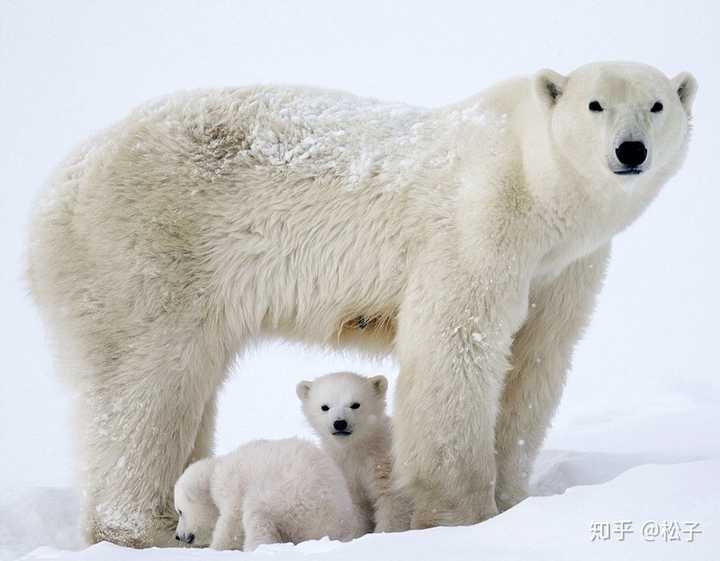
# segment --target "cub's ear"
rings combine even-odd
[[[372,387],[378,396],[385,396],[388,386],[388,382],[385,376],[381,375],[377,375],[369,378],[368,380]]]
[[[297,395],[301,401],[304,401],[309,395],[312,383],[313,382],[307,381],[300,381],[296,387],[296,391]]]
[[[683,106],[688,114],[690,114],[693,102],[697,91],[698,85],[696,80],[693,75],[687,72],[682,72],[672,79],[673,86]]]
[[[563,76],[556,72],[548,69],[542,69],[533,78],[533,89],[535,94],[538,99],[544,106],[549,107],[554,106],[564,91],[567,81],[567,77]]]

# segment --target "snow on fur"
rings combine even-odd
[[[607,264],[612,237],[635,220],[684,161],[695,80],[685,72],[671,80],[654,68],[629,62],[585,65],[566,77],[550,71],[505,82],[455,105],[428,111],[312,88],[262,87],[187,92],[146,104],[72,154],[57,172],[31,227],[28,275],[32,294],[47,325],[62,376],[76,387],[86,492],[87,537],[138,546],[172,544],[175,521],[171,489],[187,464],[212,451],[217,393],[235,356],[268,335],[339,348],[351,346],[398,356],[400,367],[393,421],[393,442],[398,484],[415,500],[414,527],[478,523],[512,507],[527,496],[530,471],[560,396],[574,346],[590,318]],[[626,176],[615,153],[620,142],[641,139],[647,147],[648,159]],[[597,98],[611,109],[600,114],[588,110],[588,101]],[[659,98],[666,108],[657,115],[649,110]]]

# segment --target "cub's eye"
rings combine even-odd
[[[327,411],[329,410],[329,406],[324,404],[324,405],[321,406],[321,410],[323,411]]]
[[[590,111],[597,112],[601,112],[604,110],[602,106],[598,101],[594,100],[589,103],[588,107]]]
[[[351,404],[350,408],[353,409],[358,409],[360,407],[360,403],[355,402]]]
[[[657,101],[658,102],[655,102],[651,109],[651,112],[656,113],[661,112],[663,109],[663,105],[661,102]]]
[[[181,518],[182,515],[182,511],[180,510],[178,510],[178,514]]]

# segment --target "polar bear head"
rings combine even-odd
[[[325,441],[340,444],[359,441],[373,434],[376,430],[384,428],[386,397],[388,383],[386,377],[379,375],[367,378],[351,372],[341,372],[324,375],[312,381],[303,381],[298,384],[296,390],[301,401],[304,414],[313,428]]]
[[[213,461],[210,457],[196,462],[190,465],[176,482],[174,493],[175,508],[178,515],[178,523],[175,536],[177,540],[197,546],[208,546],[211,542],[212,534],[219,515],[218,510],[212,499],[210,487],[213,468]]]
[[[692,104],[697,88],[696,82],[692,75],[683,72],[671,80],[654,68],[636,63],[595,63],[583,66],[565,77],[551,70],[542,70],[533,78],[533,89],[542,109],[548,115],[551,143],[559,157],[586,178],[613,178],[624,186],[640,178],[671,174],[679,168],[686,150]]]

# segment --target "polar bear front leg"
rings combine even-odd
[[[272,514],[261,508],[252,508],[245,511],[243,518],[243,524],[245,531],[245,543],[242,551],[249,552],[254,551],[258,546],[266,544],[283,543],[291,540],[283,538],[280,532],[277,523]]]
[[[243,511],[238,504],[235,508],[230,509],[226,512],[221,512],[213,532],[212,541],[210,547],[217,550],[242,550],[245,542],[245,533],[243,521]]]
[[[375,527],[374,532],[378,533],[387,532],[399,532],[409,530],[412,516],[412,503],[408,498],[398,492],[392,491],[387,491],[379,496],[375,503]]]
[[[394,451],[399,483],[414,500],[413,529],[443,525],[466,525],[476,523],[496,515],[495,486],[496,470],[494,449],[495,427],[504,377],[509,368],[508,358],[513,334],[523,319],[527,304],[527,285],[518,279],[489,273],[482,278],[465,273],[459,266],[453,270],[434,270],[435,275],[419,276],[410,286],[400,313],[397,345],[400,363],[400,374],[396,396]]]
[[[504,511],[527,497],[529,479],[534,461],[541,447],[546,432],[561,396],[575,343],[588,323],[605,274],[610,249],[608,245],[570,265],[553,281],[530,291],[528,318],[514,340],[512,348],[512,369],[508,375],[503,393],[501,410],[496,430],[497,470],[496,500],[499,510]]]

